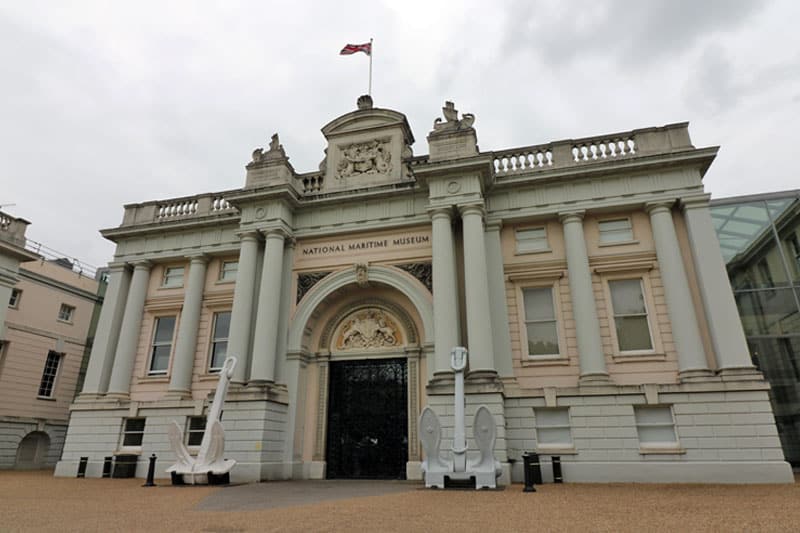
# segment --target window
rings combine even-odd
[[[156,319],[151,354],[151,358],[149,374],[152,375],[166,374],[168,368],[176,319],[173,315],[166,317],[160,317]]]
[[[129,418],[124,420],[124,425],[122,443],[122,447],[138,447],[142,444],[145,426],[145,418]]]
[[[11,294],[8,305],[11,308],[18,308],[19,303],[21,296],[21,289],[12,288]]]
[[[670,406],[634,406],[635,417],[638,436],[641,447],[650,447],[673,448],[677,447],[678,443],[675,430],[675,426]]]
[[[599,238],[601,243],[618,243],[632,241],[633,237],[632,227],[630,219],[626,218],[607,220],[599,222]]]
[[[48,353],[38,391],[38,396],[45,398],[52,398],[56,379],[62,356],[62,354],[51,350]]]
[[[545,227],[539,227],[537,228],[533,228],[516,230],[516,244],[518,253],[524,253],[549,250]]]
[[[609,281],[616,335],[620,352],[647,351],[653,349],[641,279],[626,279]]]
[[[60,309],[58,315],[58,320],[65,322],[72,322],[73,317],[75,309],[75,307],[65,304],[61,304]]]
[[[554,304],[552,287],[543,287],[541,288],[523,288],[523,292],[525,326],[529,356],[538,356],[559,355],[558,335]]]
[[[237,276],[238,268],[238,261],[223,261],[220,270],[219,281],[235,281]]]
[[[170,288],[182,287],[184,279],[184,266],[178,267],[166,267],[164,272],[164,276],[162,286]]]
[[[222,312],[214,314],[214,324],[211,344],[210,371],[214,372],[218,372],[222,367],[226,357],[227,351],[231,312]]]
[[[773,287],[774,283],[770,269],[766,259],[761,259],[757,264],[758,271],[764,287]]]
[[[206,422],[206,417],[199,416],[201,417],[189,417],[186,434],[186,442],[187,446],[201,446]]]
[[[568,408],[534,408],[535,417],[537,445],[539,448],[544,447],[567,447],[571,448],[573,445],[570,429],[569,413]]]

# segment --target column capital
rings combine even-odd
[[[261,237],[261,233],[257,230],[241,230],[234,233],[239,237],[240,241],[254,241],[258,242]]]
[[[135,270],[147,270],[149,271],[153,265],[153,264],[154,263],[149,260],[138,260],[131,263]]]
[[[470,204],[466,205],[462,205],[458,206],[459,214],[463,217],[467,215],[473,215],[477,214],[484,218],[485,212],[485,207],[481,204]]]
[[[559,219],[562,224],[570,222],[581,222],[584,218],[585,214],[585,210],[572,210],[568,211],[563,211],[558,213]]]
[[[680,205],[682,210],[685,211],[692,209],[703,208],[708,208],[711,195],[709,194],[701,194],[685,197],[680,198]]]
[[[667,211],[671,212],[672,207],[675,203],[674,198],[669,200],[664,200],[649,202],[645,203],[645,209],[647,213],[651,215],[658,212]]]
[[[196,253],[185,256],[190,260],[190,264],[208,264],[210,257],[203,253]]]
[[[437,207],[429,208],[427,212],[429,216],[432,220],[439,218],[447,218],[448,220],[452,220],[453,210],[451,206],[445,207]]]
[[[291,236],[287,231],[281,228],[271,228],[267,229],[263,229],[259,230],[266,240],[271,239],[278,239],[285,240]]]
[[[109,262],[107,266],[109,270],[109,273],[125,271],[129,268],[129,264],[125,262]]]
[[[499,232],[503,226],[503,219],[494,219],[490,220],[485,220],[485,231],[495,231]]]

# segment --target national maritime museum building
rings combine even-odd
[[[442,422],[444,449],[453,443],[453,380],[449,354],[456,345],[469,349],[465,384],[467,423],[479,405],[487,405],[498,427],[494,458],[501,464],[500,484],[522,480],[521,454],[540,453],[546,478],[551,457],[560,457],[564,481],[793,482],[791,468],[784,458],[764,375],[752,364],[702,180],[718,149],[693,147],[686,123],[493,151],[479,150],[473,114],[460,114],[449,101],[427,137],[427,155],[414,155],[415,140],[405,116],[361,97],[356,108],[321,128],[328,145],[319,169],[304,173],[294,168],[277,136],[251,156],[243,188],[125,206],[122,224],[101,233],[117,245],[83,389],[72,405],[64,451],[55,475],[75,476],[81,457],[88,457],[86,476],[101,476],[106,456],[134,456],[137,477],[145,476],[148,456],[156,453],[158,477],[175,461],[167,431],[174,421],[182,428],[188,450],[197,451],[225,355],[237,357],[222,414],[226,458],[235,460],[231,481],[320,478],[421,478],[420,413],[429,405]]]

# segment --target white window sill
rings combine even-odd
[[[58,400],[55,397],[51,396],[44,396],[38,395],[37,398],[39,400],[52,401],[54,402]]]
[[[69,325],[73,325],[73,321],[69,320],[66,320],[58,318],[57,321],[57,322]]]
[[[142,456],[142,450],[141,446],[137,447],[124,448],[119,448],[114,451],[112,455],[137,455]]]
[[[666,354],[652,351],[647,351],[645,352],[630,352],[614,353],[612,357],[615,363],[642,362],[666,361]]]
[[[640,445],[639,453],[642,455],[678,455],[685,454],[686,450],[676,443],[674,446],[665,446],[661,447],[657,446],[652,446]]]
[[[523,251],[517,250],[515,252],[515,256],[528,255],[543,254],[552,253],[552,249],[550,247],[536,250]]]
[[[169,383],[169,376],[166,374],[155,374],[151,375],[144,376],[139,378],[139,383]]]
[[[540,455],[577,455],[578,451],[572,446],[565,445],[561,446],[537,445],[537,453]]]
[[[641,242],[638,240],[627,240],[629,241],[607,242],[599,242],[597,247],[603,247],[624,246],[637,245]]]
[[[570,361],[568,357],[557,355],[552,356],[528,356],[521,361],[522,367],[551,366],[565,366],[570,364]]]

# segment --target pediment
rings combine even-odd
[[[351,112],[334,119],[322,128],[323,135],[327,138],[343,135],[354,134],[372,130],[398,128],[402,130],[404,140],[406,144],[413,144],[414,138],[405,115],[393,110],[377,108],[370,108]]]

